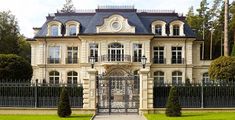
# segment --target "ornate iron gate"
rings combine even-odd
[[[121,70],[115,70],[115,72],[113,72],[108,75],[99,75],[97,80],[98,96],[98,112],[103,113],[129,113],[133,112],[136,113],[138,112],[139,104],[139,77],[134,75],[127,74],[127,75]]]

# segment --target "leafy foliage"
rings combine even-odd
[[[235,76],[235,57],[230,57],[222,56],[218,58],[213,61],[212,62],[209,68],[209,75],[211,79],[216,80],[234,80]]]
[[[65,0],[66,2],[63,7],[61,11],[61,12],[66,13],[68,13],[75,12],[75,10],[74,6],[72,2],[72,0]]]
[[[57,113],[59,117],[69,117],[71,114],[72,113],[69,100],[69,95],[67,89],[64,87],[62,90],[60,97],[60,100],[58,105],[58,109]]]
[[[235,45],[234,43],[232,51],[231,56],[234,56],[235,58]]]
[[[176,87],[173,86],[170,90],[169,96],[167,101],[165,114],[167,115],[165,116],[174,117],[181,116],[181,107],[179,102],[179,98],[178,96]]]
[[[19,56],[12,54],[0,54],[0,80],[5,80],[7,82],[6,80],[20,80],[16,82],[29,82],[31,80],[32,74],[32,67],[30,63],[23,58]]]

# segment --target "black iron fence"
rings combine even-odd
[[[63,87],[66,87],[69,93],[71,107],[76,108],[81,108],[83,105],[83,88],[81,85],[63,84],[51,84],[45,83],[41,84],[35,83],[0,83],[0,107],[29,107],[48,108],[52,108],[57,107],[57,106],[59,99],[60,93]]]
[[[175,85],[177,89],[178,94],[180,103],[183,108],[210,108],[235,107],[235,82],[228,82],[224,83],[208,83],[196,84],[192,84],[184,85],[186,84]],[[165,108],[170,89],[173,86],[169,84],[162,84],[160,85],[155,85],[153,89],[154,103],[154,108]]]

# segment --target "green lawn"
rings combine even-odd
[[[0,120],[91,120],[89,119],[93,116],[91,115],[72,115],[71,117],[65,118],[61,118],[56,115],[0,115]]]
[[[145,114],[145,117],[149,120],[235,120],[235,113],[230,112],[224,113],[224,112],[219,113],[211,112],[200,113],[194,112],[196,113],[184,113],[183,112],[182,117],[166,117],[165,114]]]

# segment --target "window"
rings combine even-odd
[[[173,25],[173,35],[175,36],[179,36],[180,34],[180,29],[179,25]]]
[[[67,73],[67,83],[70,84],[77,84],[78,74],[78,73],[74,71],[71,71]]]
[[[182,72],[178,71],[174,71],[176,72],[172,72],[172,83],[173,85],[182,84]]]
[[[139,80],[138,70],[137,70],[135,71],[134,72],[134,86],[135,90],[137,88],[139,88],[139,83],[140,85]]]
[[[60,74],[58,71],[51,71],[49,74],[49,83],[52,84],[59,84]]]
[[[56,25],[52,25],[50,29],[51,29],[50,34],[51,32],[51,36],[58,36],[59,35],[59,31],[58,28],[60,28]]]
[[[204,73],[203,76],[203,83],[211,83],[212,82],[209,77],[208,73]]]
[[[164,54],[164,47],[155,47],[153,48],[154,50],[153,49],[154,55],[153,62],[156,64],[164,64],[165,63]]]
[[[90,58],[91,56],[95,57],[95,62],[98,62],[98,44],[94,43],[92,43],[89,45],[90,49]]]
[[[113,44],[109,44],[108,47],[108,61],[124,61],[124,46],[122,44],[118,43],[111,43]]]
[[[133,62],[141,62],[142,52],[142,44],[133,44],[134,55],[133,58]]]
[[[182,64],[183,63],[182,54],[182,47],[172,47],[172,64]]]
[[[49,54],[48,63],[51,63],[55,64],[60,63],[60,46],[53,46],[49,47]]]
[[[67,60],[66,60],[68,64],[71,64],[78,63],[78,47],[67,47],[67,53],[68,57],[67,55]]]
[[[76,35],[77,33],[77,29],[76,25],[70,25],[69,28],[69,35],[72,36]]]
[[[158,85],[161,84],[159,85],[164,84],[164,72],[160,71],[156,71],[155,73],[154,71],[154,85]]]
[[[162,35],[162,26],[160,25],[156,25],[155,28],[155,35]]]

